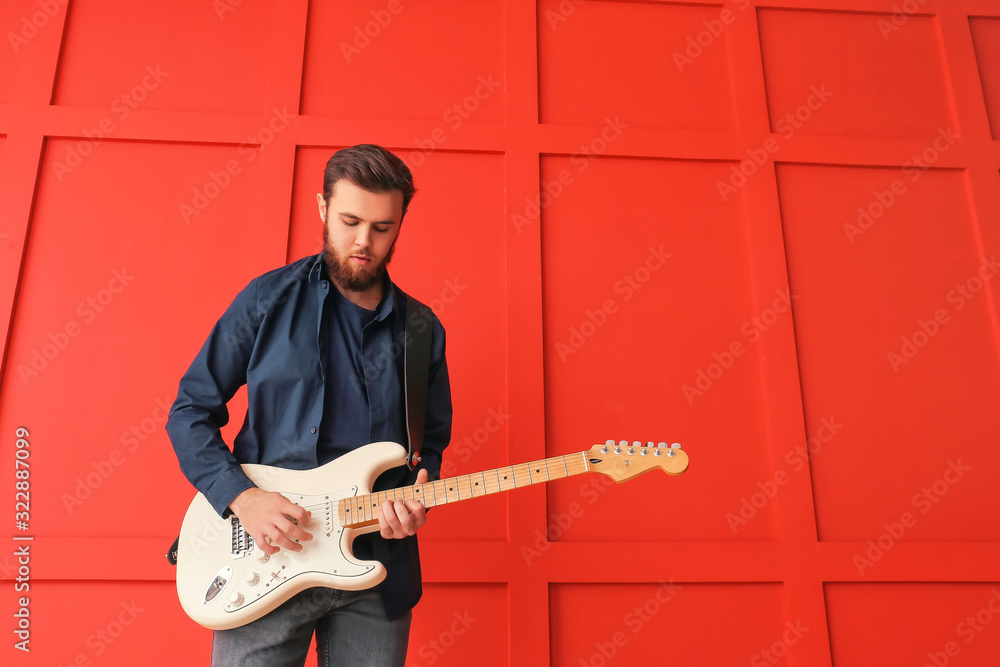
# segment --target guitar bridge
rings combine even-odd
[[[231,553],[233,559],[243,558],[254,550],[254,541],[252,536],[247,533],[236,516],[234,515],[230,517],[232,532]]]

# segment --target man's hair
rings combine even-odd
[[[404,217],[410,201],[416,192],[411,172],[401,159],[381,146],[370,144],[362,144],[338,150],[328,161],[324,173],[323,196],[328,205],[335,183],[342,179],[346,179],[358,187],[371,192],[380,193],[398,190],[403,194],[402,213]]]

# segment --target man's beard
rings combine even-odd
[[[364,292],[380,282],[385,274],[388,265],[392,258],[395,246],[394,241],[383,260],[377,264],[373,262],[366,266],[359,266],[351,262],[350,256],[344,256],[330,243],[328,225],[324,223],[323,238],[324,245],[323,252],[323,257],[330,278],[339,286],[353,292]],[[367,252],[353,253],[374,259]]]

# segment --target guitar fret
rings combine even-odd
[[[386,501],[413,500],[423,503],[426,508],[511,490],[520,487],[554,480],[590,471],[590,467],[586,452],[579,452],[580,459],[572,455],[564,455],[425,483],[391,489],[343,499],[338,504],[338,511],[342,525],[351,526],[362,524],[369,525],[378,520],[381,504]]]
[[[485,477],[483,473],[479,473],[480,481],[476,483],[480,488],[480,495],[486,495],[487,492],[486,489]]]

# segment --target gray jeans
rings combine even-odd
[[[214,632],[212,650],[212,667],[290,667],[304,665],[314,631],[317,639],[318,666],[323,667],[338,665],[353,667],[404,667],[412,615],[409,611],[404,616],[390,621],[386,617],[378,590],[346,591],[318,587],[302,591],[265,616],[241,627]]]

